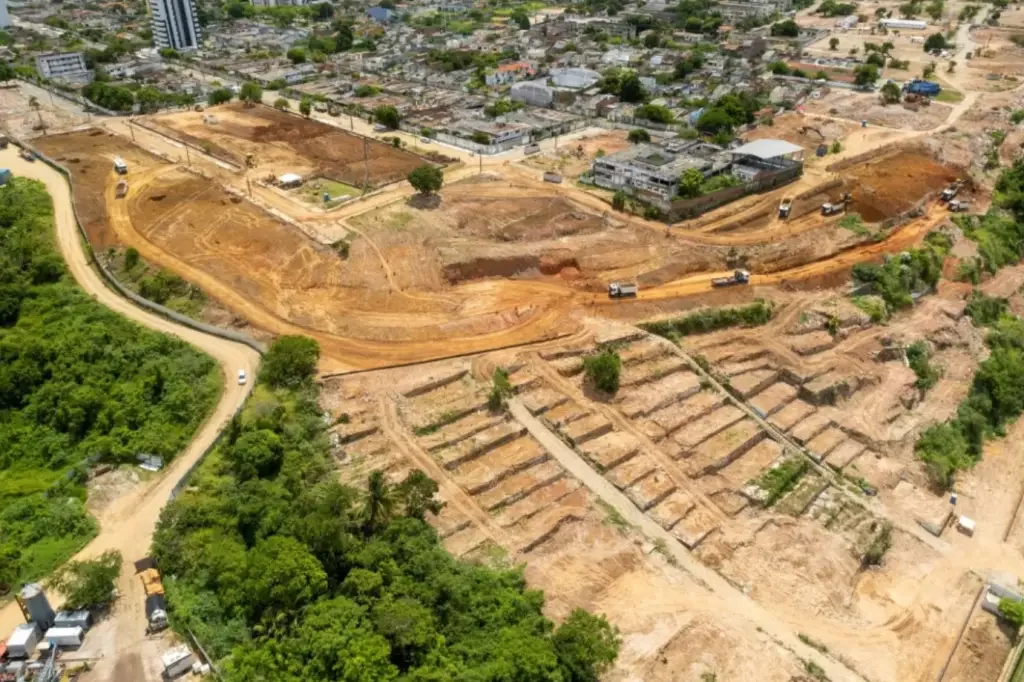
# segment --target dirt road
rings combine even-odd
[[[753,624],[804,659],[814,661],[823,668],[831,679],[837,682],[842,680],[862,682],[863,678],[846,667],[799,640],[788,626],[730,584],[716,572],[702,563],[681,545],[677,539],[637,508],[635,504],[545,426],[516,398],[509,401],[510,412],[548,452],[564,467],[605,503],[611,506],[631,525],[641,530],[649,539],[662,541],[665,550],[681,567],[705,585],[721,602],[721,609],[736,614],[741,614]]]
[[[73,214],[70,189],[62,175],[42,162],[27,162],[18,157],[16,148],[0,151],[0,164],[19,176],[37,179],[44,183],[53,200],[58,245],[70,271],[81,288],[106,307],[150,329],[176,336],[214,357],[221,366],[225,378],[224,391],[215,409],[186,448],[159,477],[114,502],[99,516],[100,532],[75,558],[87,560],[113,548],[120,551],[125,561],[118,586],[121,596],[113,609],[114,637],[110,651],[104,651],[91,680],[113,679],[112,672],[120,657],[136,656],[149,640],[144,639],[145,621],[142,587],[139,580],[135,578],[131,562],[147,554],[158,517],[173,488],[185,471],[202,455],[250,392],[252,382],[240,387],[234,379],[239,368],[254,376],[258,367],[259,356],[247,347],[184,327],[136,307],[109,289],[89,264]],[[23,620],[17,604],[11,603],[0,612],[0,633],[5,635]]]

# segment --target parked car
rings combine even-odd
[[[247,372],[243,369],[238,370],[238,385],[245,385],[247,381]]]

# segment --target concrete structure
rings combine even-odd
[[[677,193],[680,175],[689,168],[696,168],[707,174],[714,164],[711,159],[683,153],[673,153],[661,147],[650,144],[639,144],[621,152],[594,160],[592,169],[595,184],[602,187],[651,197],[667,203]]]
[[[589,69],[571,67],[573,68],[555,69],[550,72],[550,78],[552,83],[557,87],[572,89],[585,89],[590,87],[600,81],[602,77],[599,72]]]
[[[773,5],[761,3],[735,2],[722,2],[716,5],[716,10],[722,14],[723,18],[731,22],[735,22],[750,18],[764,19],[772,15],[775,10]]]
[[[88,69],[83,52],[71,52],[69,53],[57,53],[43,54],[36,57],[36,69],[43,78],[82,82],[92,81],[92,72]]]
[[[499,65],[494,71],[485,74],[485,83],[489,86],[495,86],[513,83],[521,79],[535,76],[536,71],[528,62],[516,62],[512,63]]]
[[[898,19],[881,19],[878,24],[888,29],[902,29],[925,30],[928,26],[927,22],[920,20]]]
[[[200,48],[202,37],[197,15],[195,0],[148,0],[150,12],[154,45],[158,48],[170,48],[180,51],[191,51]]]
[[[514,84],[509,91],[509,96],[512,101],[519,102],[539,107],[550,107],[554,99],[554,91],[542,81],[528,81]]]
[[[635,26],[625,21],[620,21],[615,18],[567,16],[564,20],[574,33],[581,34],[585,32],[600,33],[605,33],[610,36],[630,40],[636,37],[637,33]]]
[[[81,610],[79,611],[61,611],[57,613],[52,627],[65,628],[79,627],[86,631],[91,625],[92,621],[91,613],[87,610]]]
[[[190,670],[194,659],[188,647],[182,646],[167,651],[161,657],[164,678],[168,680],[174,679]]]
[[[6,0],[0,0],[0,28],[8,28],[11,26],[11,22],[7,6]]]

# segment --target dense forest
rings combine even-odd
[[[495,568],[458,561],[448,554],[424,516],[440,511],[436,483],[417,470],[395,485],[378,472],[370,476],[365,493],[338,483],[313,375],[319,350],[313,340],[287,336],[270,347],[250,402],[191,480],[189,489],[164,510],[154,541],[154,554],[164,575],[173,626],[193,631],[210,655],[220,661],[224,679],[233,682],[332,680],[356,681],[592,682],[615,660],[619,644],[616,630],[603,618],[577,609],[557,628],[542,613],[543,593],[527,589],[521,568]]]
[[[107,310],[79,289],[68,274],[54,243],[52,204],[41,183],[17,177],[0,190],[0,462],[0,592],[49,572],[65,560],[96,532],[95,523],[84,507],[86,462],[133,462],[141,452],[170,458],[185,444],[217,399],[222,379],[214,362],[177,339],[149,331]]]

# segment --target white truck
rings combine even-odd
[[[961,179],[957,179],[946,188],[942,190],[940,197],[941,201],[948,202],[955,198],[964,183]]]
[[[125,175],[128,171],[128,167],[124,159],[118,156],[115,156],[113,162],[113,166],[117,174],[121,175]]]
[[[790,215],[793,203],[792,199],[788,198],[784,198],[779,204],[778,213],[778,217],[783,220],[787,219]]]
[[[622,283],[614,282],[608,285],[608,292],[609,298],[631,298],[637,296],[638,288],[637,284],[633,283]]]

